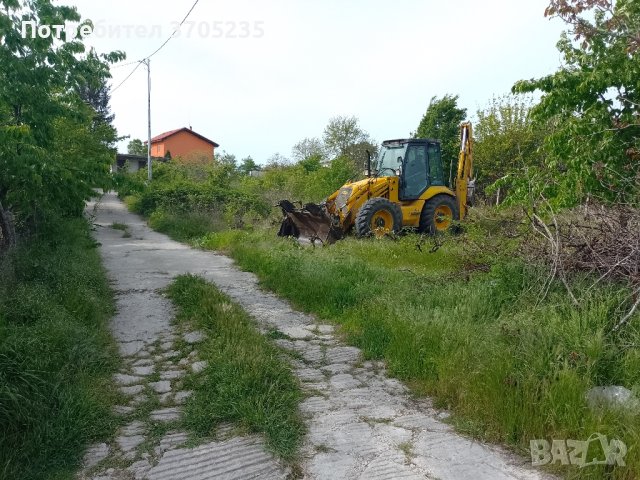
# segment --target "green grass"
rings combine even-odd
[[[107,327],[107,321],[113,312],[113,298],[101,265],[95,242],[90,238],[88,225],[81,219],[60,221],[46,229],[39,240],[28,241],[7,256],[1,258],[0,281],[0,478],[43,479],[72,478],[87,445],[91,442],[107,438],[114,432],[117,422],[110,409],[115,399],[110,377],[118,368],[117,352]]]
[[[118,230],[125,231],[129,228],[128,227],[127,225],[122,223],[114,222],[113,224],[112,222],[111,228]]]
[[[258,331],[251,318],[237,305],[213,286],[200,278],[192,276],[179,276],[168,289],[169,296],[178,307],[177,321],[207,333],[207,340],[199,346],[199,358],[208,361],[209,365],[192,383],[194,394],[185,407],[185,425],[201,437],[214,434],[216,426],[223,422],[235,422],[248,431],[264,433],[270,449],[287,461],[294,461],[304,432],[304,427],[298,413],[298,405],[302,397],[299,385],[288,364],[283,358],[283,352]]]
[[[154,211],[149,218],[149,225],[156,230],[169,235],[173,238],[180,241],[188,241],[193,238],[197,238],[213,231],[221,230],[223,227],[220,221],[216,219],[212,213],[208,214],[200,212],[186,212],[182,214],[176,214],[163,211]]]
[[[620,314],[618,306],[629,292],[614,285],[601,285],[598,289],[586,290],[588,280],[572,279],[572,287],[582,306],[574,308],[561,285],[555,283],[544,300],[541,294],[548,270],[523,263],[514,253],[517,243],[500,239],[498,233],[481,226],[466,235],[446,239],[443,245],[431,253],[431,245],[413,234],[395,240],[348,239],[326,248],[303,248],[293,241],[276,238],[274,230],[248,231],[229,230],[181,238],[200,248],[224,251],[233,257],[241,268],[256,273],[264,286],[290,300],[296,307],[341,325],[348,342],[361,348],[367,357],[386,360],[391,374],[406,382],[416,394],[433,396],[436,405],[453,411],[452,421],[459,430],[480,439],[505,443],[527,457],[531,439],[564,439],[587,440],[594,432],[624,441],[630,451],[625,458],[627,466],[613,469],[606,467],[555,467],[561,474],[570,479],[631,479],[640,478],[640,415],[622,411],[591,411],[585,401],[586,390],[597,385],[624,385],[640,396],[640,331],[635,322],[619,336],[610,332]],[[485,246],[470,255],[470,244]]]
[[[625,291],[610,285],[587,293],[577,279],[573,288],[580,298],[582,309],[573,308],[561,286],[555,285],[545,300],[540,302],[540,290],[546,271],[495,254],[489,272],[469,272],[464,269],[462,239],[449,239],[436,253],[421,253],[414,247],[418,240],[414,235],[395,241],[356,240],[352,238],[327,248],[302,248],[290,241],[273,238],[271,233],[248,233],[233,231],[211,234],[196,243],[204,247],[228,252],[242,268],[256,273],[266,287],[291,300],[297,307],[341,324],[349,342],[362,348],[368,357],[386,359],[391,374],[407,382],[416,393],[433,396],[438,406],[453,410],[453,421],[459,430],[485,440],[507,443],[526,456],[532,438],[587,440],[594,432],[623,440],[629,448],[626,468],[617,468],[607,474],[607,467],[571,468],[559,469],[567,478],[596,479],[602,478],[631,479],[640,476],[640,416],[618,411],[591,411],[586,404],[584,393],[595,385],[623,385],[640,394],[640,337],[637,327],[617,336],[609,334]]]

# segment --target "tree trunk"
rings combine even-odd
[[[16,241],[15,229],[14,228],[13,216],[10,211],[4,209],[0,202],[0,248],[4,249],[15,245]]]

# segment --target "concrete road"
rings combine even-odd
[[[94,217],[96,239],[101,243],[100,251],[117,296],[118,312],[112,322],[112,329],[127,367],[115,378],[129,402],[116,408],[129,421],[112,444],[94,445],[88,453],[80,478],[205,479],[291,478],[292,472],[266,451],[260,436],[234,437],[232,426],[223,426],[217,441],[186,449],[184,432],[172,431],[160,438],[154,438],[152,425],[159,422],[174,422],[181,414],[181,406],[191,393],[182,389],[181,378],[186,370],[203,368],[196,349],[202,333],[177,331],[170,323],[173,313],[171,303],[159,292],[177,275],[187,273],[203,276],[245,308],[255,319],[260,327],[279,330],[286,339],[275,340],[282,347],[300,353],[292,366],[308,396],[300,407],[309,429],[302,451],[301,470],[307,479],[410,479],[473,480],[542,479],[553,478],[530,468],[530,459],[518,457],[500,448],[472,441],[456,433],[444,420],[448,414],[434,410],[429,399],[413,400],[402,383],[387,376],[384,363],[363,361],[359,349],[342,344],[334,333],[334,326],[323,324],[312,316],[293,310],[286,302],[260,288],[255,275],[238,270],[229,258],[215,253],[192,249],[148,228],[141,218],[130,213],[114,194],[105,194],[99,202],[90,204],[86,212]],[[171,347],[179,334],[193,347],[188,356],[181,358]],[[127,234],[111,227],[115,223],[126,225]]]

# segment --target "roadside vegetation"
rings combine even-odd
[[[246,312],[211,284],[198,277],[186,275],[177,278],[168,289],[169,296],[178,308],[177,322],[206,333],[206,339],[199,347],[199,358],[209,363],[202,373],[194,374],[189,387],[195,392],[185,407],[184,425],[200,436],[210,436],[221,422],[231,422],[245,431],[263,433],[270,448],[285,461],[294,462],[304,431],[304,425],[298,412],[298,405],[303,397],[297,380],[286,360],[286,354],[261,333]]]
[[[518,242],[506,243],[495,230],[478,220],[462,236],[428,239],[412,234],[394,240],[348,239],[326,248],[300,247],[295,241],[275,238],[275,228],[224,230],[189,239],[193,245],[230,254],[242,268],[257,274],[264,286],[290,300],[296,307],[339,324],[347,342],[362,348],[368,358],[387,360],[390,374],[407,382],[416,394],[433,396],[438,406],[453,411],[453,422],[460,431],[484,440],[507,443],[528,457],[530,440],[560,438],[587,439],[595,432],[619,439],[631,446],[639,444],[640,418],[632,409],[590,409],[585,396],[590,388],[601,385],[626,385],[640,395],[640,361],[638,329],[629,329],[618,335],[612,331],[622,312],[620,307],[631,291],[612,282],[590,290],[594,279],[578,276],[571,278],[571,287],[581,307],[576,308],[560,280],[548,285],[549,270],[542,264],[528,263],[518,253]],[[616,469],[613,478],[630,479],[638,476],[640,461],[637,449],[630,448],[625,460],[629,467]],[[569,478],[603,478],[608,467],[581,469],[563,470]]]
[[[111,377],[117,366],[117,356],[106,323],[113,310],[113,299],[86,221],[82,216],[86,201],[94,195],[94,188],[110,186],[109,170],[118,138],[109,107],[109,65],[125,58],[122,52],[101,53],[85,47],[80,36],[21,36],[22,21],[41,25],[86,24],[76,9],[48,0],[2,0],[0,11],[0,477],[10,479],[46,479],[71,478],[90,442],[107,438],[114,432],[115,422],[110,409],[115,391]]]
[[[25,242],[0,260],[0,478],[43,479],[71,478],[81,459],[85,448],[89,443],[107,438],[115,432],[117,421],[110,410],[115,401],[111,378],[118,366],[118,356],[108,328],[108,320],[113,312],[113,298],[87,224],[83,219],[57,221],[45,227],[42,236]]]

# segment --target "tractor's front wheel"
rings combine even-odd
[[[361,207],[356,217],[355,225],[355,229],[358,236],[366,236],[373,235],[377,237],[381,237],[390,233],[398,233],[402,228],[402,211],[399,205],[392,202],[385,198],[378,197],[370,199]]]
[[[444,194],[439,194],[426,201],[421,214],[418,231],[421,233],[426,233],[432,235],[447,231],[453,226],[455,222],[459,220],[459,212],[457,203],[454,197]]]

